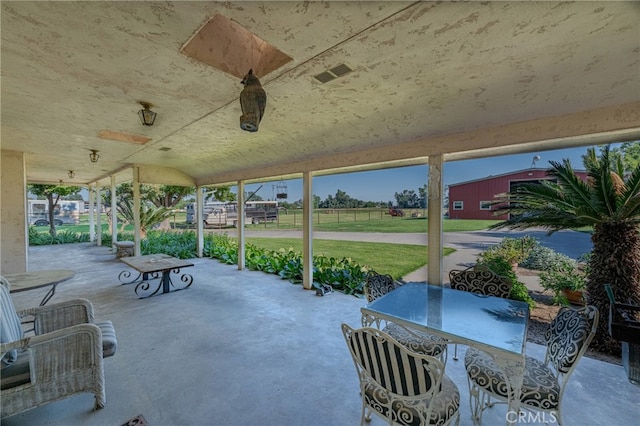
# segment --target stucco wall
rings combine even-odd
[[[22,152],[1,150],[0,155],[0,257],[2,274],[22,272],[27,271],[28,249],[28,233],[26,222],[26,177],[24,155]]]

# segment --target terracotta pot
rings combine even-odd
[[[575,290],[563,289],[562,294],[566,297],[569,302],[570,303],[576,305],[582,305],[586,304],[584,302],[583,291],[579,290]]]

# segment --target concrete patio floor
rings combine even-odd
[[[338,293],[320,297],[273,275],[245,270],[210,259],[193,259],[195,266],[184,270],[195,278],[192,287],[186,290],[139,300],[132,285],[120,285],[117,276],[128,267],[116,259],[109,248],[83,244],[31,247],[29,251],[29,270],[66,268],[76,270],[75,278],[60,284],[50,304],[77,297],[93,301],[97,319],[113,320],[118,339],[118,353],[105,360],[107,404],[103,410],[92,411],[93,397],[89,394],[75,396],[2,420],[2,425],[119,425],[141,413],[151,425],[268,425],[357,425],[360,421],[360,400],[356,373],[340,330],[342,322],[358,327],[363,299]],[[583,358],[570,380],[563,403],[564,425],[635,425],[640,417],[640,387],[629,383],[621,366]],[[471,425],[467,385],[463,362],[449,359],[445,371],[458,385],[461,395],[461,425]],[[37,305],[46,292],[46,288],[12,294],[17,309]],[[485,412],[484,425],[505,424],[506,407],[499,405]],[[542,359],[545,347],[528,343],[527,353]],[[375,417],[371,423],[375,426],[385,424]]]

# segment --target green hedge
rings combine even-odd
[[[324,256],[313,256],[313,286],[318,288],[324,285],[330,285],[333,289],[347,294],[362,295],[368,269],[347,258],[338,259]],[[248,269],[255,270],[277,275],[295,284],[303,283],[303,263],[302,254],[291,249],[266,250],[251,244],[245,244],[245,264]],[[236,239],[230,238],[225,234],[216,234],[209,237],[210,243],[208,252],[205,243],[205,254],[228,264],[236,264],[238,260],[238,243]]]

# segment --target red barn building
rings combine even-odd
[[[538,182],[542,180],[554,179],[546,173],[547,169],[539,168],[530,168],[514,172],[449,185],[449,197],[448,210],[450,219],[483,219],[506,220],[508,215],[495,216],[490,205],[496,195],[510,192],[516,185],[521,183]],[[574,172],[585,181],[587,177],[586,171],[576,171]]]

